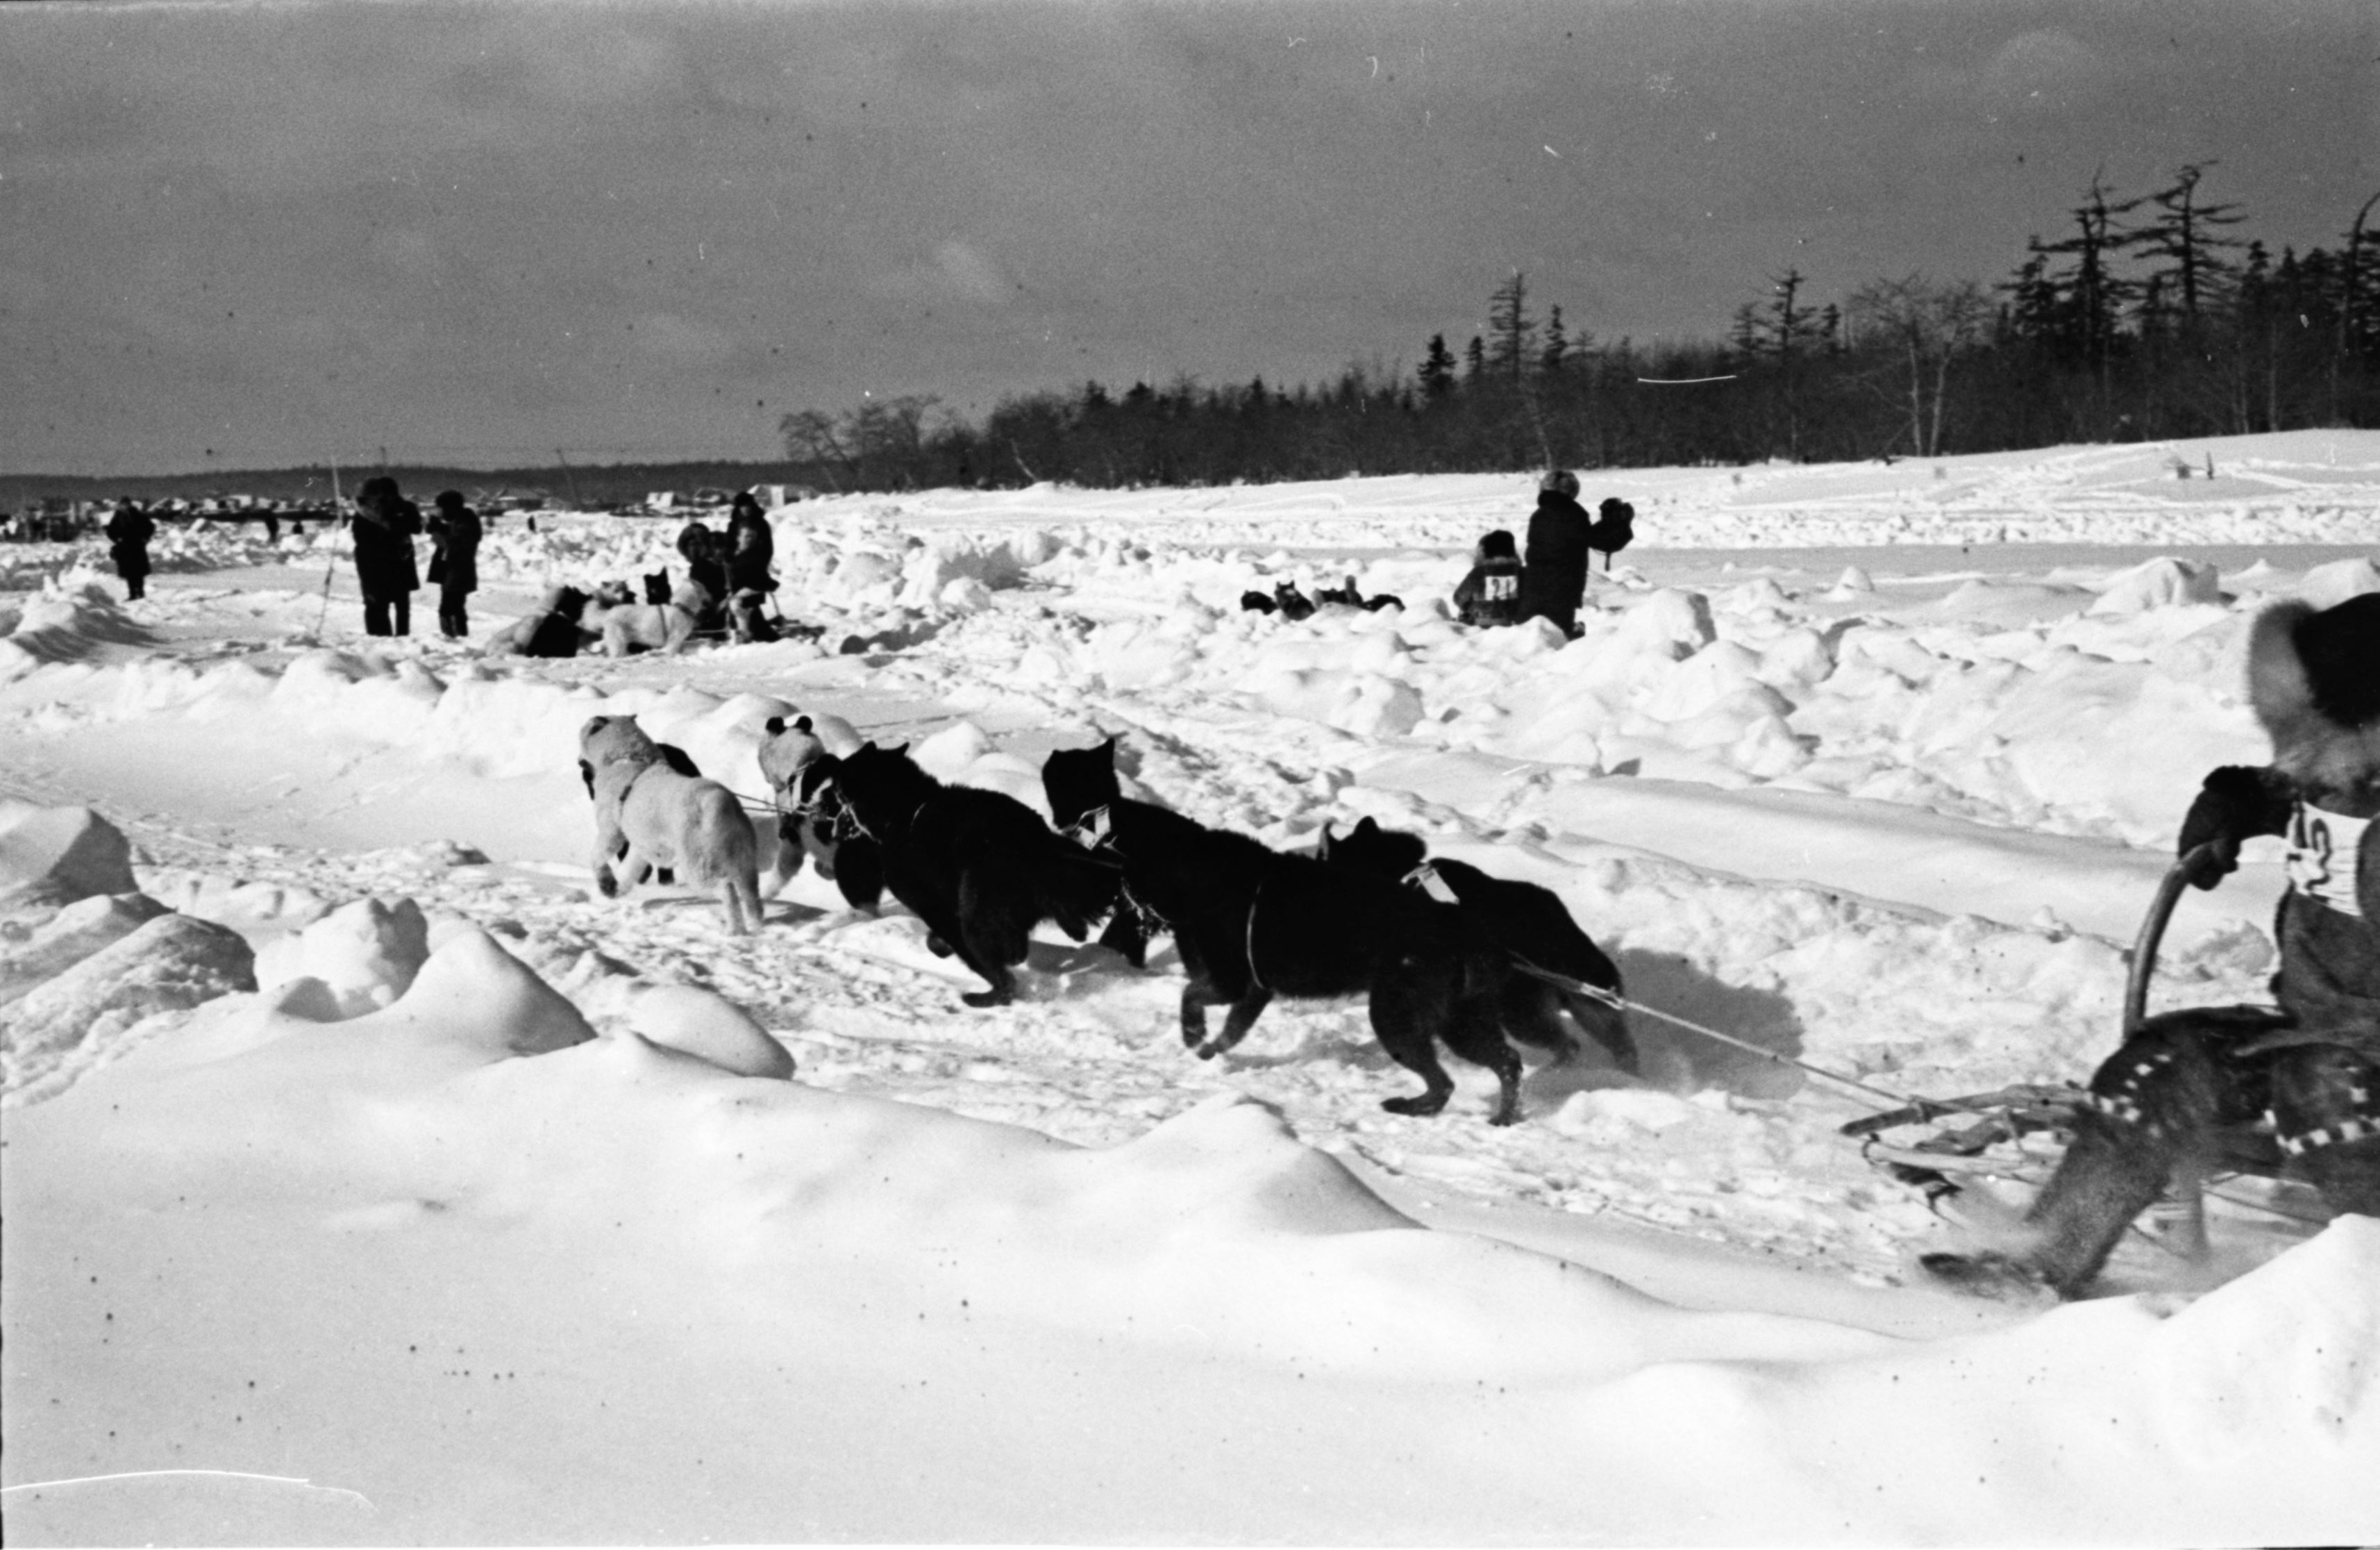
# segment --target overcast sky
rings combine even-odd
[[[2055,238],[2095,171],[2131,194],[2208,160],[2206,196],[2240,203],[2268,247],[2333,245],[2380,181],[2380,6],[2367,0],[2031,4],[2022,0],[1642,0],[1638,3],[542,4],[334,0],[334,4],[0,6],[0,470],[174,471],[371,458],[488,462],[776,455],[781,414],[918,392],[978,414],[1002,394],[1084,381],[1320,381],[1358,360],[1411,369],[1430,335],[1479,333],[1489,291],[1518,268],[1535,298],[1604,337],[1712,336],[1790,265],[1821,303],[1881,275],[2004,279],[2034,233]]]

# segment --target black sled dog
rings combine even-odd
[[[870,741],[845,757],[823,756],[809,766],[832,785],[857,833],[877,847],[885,888],[926,922],[935,950],[953,952],[990,987],[961,996],[969,1006],[993,1007],[1014,999],[1014,967],[1026,959],[1031,927],[1049,919],[1077,942],[1113,906],[1119,871],[1052,832],[1031,809],[999,792],[943,786],[914,763],[902,747],[882,750]]]
[[[1324,832],[1320,855],[1330,865],[1345,867],[1378,885],[1402,884],[1462,909],[1480,933],[1509,953],[1516,967],[1503,986],[1499,1004],[1504,1031],[1514,1040],[1567,1056],[1577,1048],[1560,1016],[1566,1010],[1576,1026],[1604,1048],[1620,1070],[1639,1075],[1638,1051],[1621,1008],[1525,972],[1529,967],[1618,995],[1621,978],[1612,961],[1577,925],[1556,894],[1536,885],[1498,878],[1459,860],[1427,860],[1426,843],[1416,836],[1388,830],[1366,817],[1342,837]]]
[[[1443,1110],[1454,1088],[1437,1055],[1438,1044],[1498,1075],[1500,1093],[1491,1124],[1516,1121],[1521,1064],[1500,1026],[1499,995],[1510,965],[1502,953],[1451,908],[1308,857],[1278,853],[1247,836],[1211,829],[1165,809],[1123,798],[1115,776],[1113,738],[1098,748],[1054,752],[1043,767],[1044,787],[1059,826],[1121,864],[1124,904],[1172,936],[1187,974],[1179,1012],[1184,1043],[1203,1059],[1240,1044],[1274,995],[1327,999],[1366,993],[1372,1031],[1388,1055],[1425,1081],[1425,1092],[1383,1101],[1390,1112],[1426,1117]],[[1228,1007],[1220,1031],[1208,1035],[1208,1007]]]

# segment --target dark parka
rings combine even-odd
[[[2248,672],[2252,704],[2274,745],[2275,760],[2267,766],[2227,766],[2210,773],[2181,830],[2180,850],[2211,842],[2217,849],[2215,870],[2198,882],[2206,887],[2232,869],[2243,837],[2279,835],[2289,843],[2288,886],[2275,921],[2280,961],[2272,987],[2291,1025],[2257,1042],[2259,1047],[2326,1043],[2345,1045],[2380,1063],[2380,838],[2370,827],[2380,815],[2380,594],[2364,594],[2325,612],[2291,601],[2260,614],[2251,634]]]
[[[144,578],[152,568],[147,548],[155,532],[153,520],[143,511],[127,503],[118,506],[111,516],[104,531],[110,542],[110,554],[120,578],[129,581]]]
[[[1475,553],[1475,565],[1454,590],[1453,602],[1460,620],[1466,625],[1487,628],[1517,625],[1523,618],[1522,587],[1524,569],[1509,533],[1500,531],[1484,537]]]
[[[419,506],[397,493],[394,480],[378,478],[369,481],[359,494],[353,522],[354,557],[359,588],[366,599],[391,601],[419,589],[419,581],[412,539],[424,529]]]
[[[1589,549],[1615,554],[1633,538],[1633,507],[1613,498],[1603,502],[1601,519],[1591,519],[1574,497],[1556,490],[1541,490],[1526,532],[1521,613],[1523,617],[1546,617],[1567,634],[1573,629],[1585,588]]]
[[[477,588],[476,554],[482,536],[482,522],[475,511],[467,505],[441,506],[428,520],[428,531],[436,544],[427,578],[451,594],[469,593]]]
[[[773,531],[755,497],[747,493],[736,496],[726,528],[725,578],[730,593],[744,591],[774,592],[778,585],[771,572],[773,555]]]

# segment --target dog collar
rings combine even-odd
[[[1067,827],[1066,834],[1087,848],[1096,849],[1109,843],[1111,836],[1111,816],[1110,805],[1104,804],[1088,812]]]
[[[1401,880],[1404,885],[1419,888],[1428,897],[1441,903],[1451,905],[1459,903],[1458,897],[1435,868],[1434,864],[1427,861],[1410,872]]]

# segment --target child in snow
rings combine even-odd
[[[2380,839],[2368,833],[2380,806],[2380,594],[2364,594],[2320,613],[2303,603],[2281,603],[2258,616],[2249,643],[2250,700],[2275,749],[2270,766],[2222,766],[2207,775],[2180,833],[2180,852],[2210,848],[2193,884],[2208,889],[2236,868],[2240,841],[2265,834],[2287,838],[2289,885],[2275,924],[2281,962],[2272,985],[2279,1008],[2205,1008],[2151,1017],[2095,1074],[2074,1142],[2026,1218],[2039,1239],[2022,1252],[1924,1256],[1928,1271],[1969,1288],[2001,1294],[2043,1283],[2072,1298],[2096,1275],[2119,1238],[2176,1173],[2203,1167],[2219,1128],[2268,1118],[2281,1151],[2337,1212],[2380,1216]]]
[[[1521,593],[1524,568],[1512,532],[1499,529],[1483,535],[1475,551],[1475,565],[1454,590],[1453,602],[1461,622],[1474,627],[1499,627],[1517,624],[1521,619]]]

